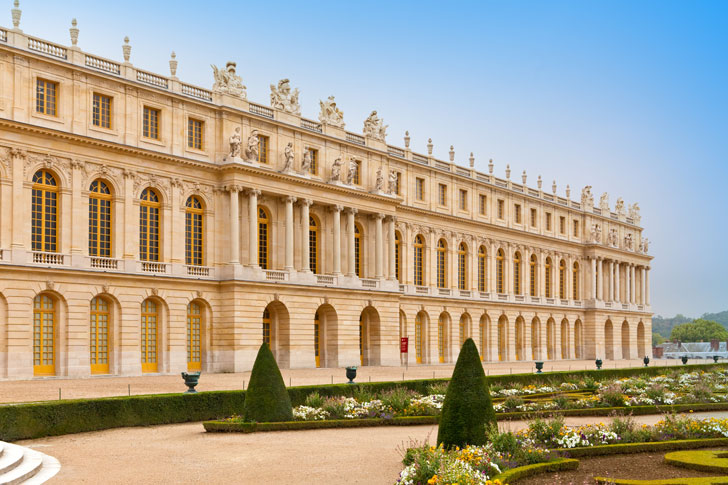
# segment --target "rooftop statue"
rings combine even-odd
[[[271,106],[275,109],[300,116],[301,112],[301,108],[299,102],[299,90],[297,89],[291,90],[289,79],[283,79],[278,82],[277,88],[274,84],[270,84],[271,92]]]
[[[344,128],[345,124],[343,120],[343,112],[339,110],[334,99],[334,96],[329,96],[326,101],[320,101],[321,110],[319,116],[321,123],[325,125],[330,125],[342,128]]]
[[[380,141],[385,141],[386,134],[386,130],[388,126],[383,124],[383,120],[379,119],[376,111],[372,111],[368,118],[364,121],[364,125],[363,132],[365,136],[373,138]]]
[[[625,214],[624,200],[621,198],[622,197],[618,198],[615,206],[615,210],[620,217],[624,216]]]
[[[601,211],[605,212],[609,212],[610,211],[609,206],[609,195],[606,191],[601,195],[600,199],[600,203],[599,201]]]
[[[593,196],[591,192],[591,186],[586,186],[582,189],[581,200],[581,206],[582,210],[591,209],[594,205],[594,200]]]
[[[258,132],[257,130],[253,130],[247,141],[247,146],[245,152],[246,159],[249,161],[257,161],[259,156],[259,143]]]
[[[641,221],[640,208],[638,204],[639,203],[635,203],[630,206],[629,207],[629,218],[633,219],[634,224],[639,225]]]
[[[214,73],[214,79],[215,79],[212,90],[215,93],[219,93],[226,94],[244,99],[247,97],[246,88],[242,83],[242,78],[236,74],[236,62],[228,61],[225,69],[218,69],[215,65],[211,65]]]
[[[341,178],[341,172],[342,162],[341,157],[337,157],[334,161],[332,165],[331,172],[331,178],[330,180],[335,182],[339,182]]]

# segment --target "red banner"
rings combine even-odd
[[[400,346],[400,352],[403,353],[408,353],[408,337],[401,337]]]

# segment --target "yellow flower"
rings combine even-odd
[[[430,479],[428,480],[428,484],[435,484],[439,483],[439,477],[436,475],[435,475]]]

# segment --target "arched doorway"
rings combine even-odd
[[[540,329],[540,321],[537,317],[533,317],[531,324],[531,356],[532,360],[538,360],[542,358],[540,354],[540,344],[541,340]]]
[[[335,309],[329,304],[324,304],[319,306],[314,315],[314,346],[313,350],[314,356],[314,365],[317,367],[334,367],[338,366],[338,349],[337,344],[338,318]]]
[[[450,343],[449,333],[450,321],[450,315],[446,312],[442,312],[438,319],[437,338],[438,336],[438,361],[441,363],[449,362],[450,353],[448,347]]]
[[[460,318],[459,323],[459,340],[458,338],[459,345],[459,349],[461,349],[466,339],[470,337],[471,319],[469,314],[463,313]]]
[[[516,344],[516,360],[520,361],[525,359],[526,340],[525,335],[525,323],[523,318],[519,316],[516,320],[515,330]]]
[[[570,359],[570,348],[569,344],[570,340],[570,331],[568,319],[564,318],[561,323],[561,359]]]
[[[375,308],[371,306],[367,306],[360,315],[359,322],[359,337],[360,361],[362,366],[380,365],[380,352],[379,339],[380,319],[379,314]]]
[[[547,320],[546,336],[547,338],[547,357],[549,361],[555,359],[555,322],[552,317]]]
[[[43,376],[56,375],[58,352],[58,328],[59,304],[58,299],[49,294],[41,293],[34,298],[33,303],[33,350],[34,376]]]
[[[504,315],[500,315],[498,322],[498,327],[497,331],[498,335],[498,361],[504,361],[508,360],[508,349],[507,347],[508,337],[507,333],[508,329],[508,318]]]
[[[426,344],[427,340],[427,330],[429,318],[426,312],[420,310],[415,317],[415,349],[416,363],[421,364],[426,362],[427,348]]]
[[[622,359],[631,359],[630,339],[629,332],[630,334],[629,323],[625,320],[622,324],[621,329],[622,351]]]
[[[615,358],[614,353],[614,343],[613,326],[612,321],[609,319],[605,323],[604,332],[605,358],[612,360]]]
[[[490,323],[489,318],[487,314],[483,314],[480,319],[479,326],[479,345],[480,355],[481,361],[488,360],[488,361],[492,358],[486,353],[489,351]]]
[[[645,340],[645,329],[644,322],[640,321],[637,327],[637,332],[638,358],[647,356],[645,349],[647,344]]]
[[[260,331],[261,341],[268,344],[279,366],[287,369],[290,365],[289,346],[288,347],[290,326],[289,325],[289,314],[285,305],[279,301],[273,301],[267,305],[262,314]]]

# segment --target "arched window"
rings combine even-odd
[[[532,254],[530,258],[529,277],[530,281],[529,288],[529,295],[532,297],[537,297],[536,292],[537,284],[536,280],[537,274],[536,270],[537,268],[537,258],[535,254]]]
[[[487,253],[485,247],[481,245],[479,248],[478,257],[478,291],[482,292],[486,291],[486,261]]]
[[[90,301],[90,368],[91,374],[109,374],[109,326],[110,316],[108,303],[103,298],[95,297]]]
[[[467,280],[467,248],[465,243],[461,242],[458,248],[458,290],[466,290]]]
[[[566,265],[564,260],[562,259],[559,265],[559,298],[564,299],[567,297],[566,292]]]
[[[202,315],[200,303],[192,302],[187,305],[187,366],[189,371],[197,371],[201,370],[201,331]]]
[[[361,270],[363,266],[362,249],[362,240],[363,232],[359,225],[360,224],[355,224],[355,262],[355,273],[358,277],[362,278],[362,272]]]
[[[309,259],[310,269],[314,274],[318,274],[320,270],[319,265],[319,226],[317,220],[313,216],[309,216]]]
[[[438,288],[446,288],[446,281],[447,249],[447,245],[444,239],[440,239],[437,244],[437,284]]]
[[[34,375],[38,376],[43,375],[55,375],[56,341],[56,309],[54,300],[50,296],[41,294],[35,297],[33,303],[33,325]]]
[[[513,264],[514,278],[513,283],[514,281],[514,294],[519,295],[521,294],[521,254],[518,250],[514,254]]]
[[[395,276],[398,281],[402,282],[401,273],[401,236],[398,230],[395,234]]]
[[[155,191],[150,188],[145,188],[141,195],[140,212],[140,223],[139,227],[140,233],[140,239],[139,256],[141,261],[159,261],[159,241],[160,219],[160,202],[159,197]]]
[[[446,330],[446,324],[444,315],[440,315],[438,322],[438,355],[440,364],[445,362],[446,338],[445,332]]]
[[[316,368],[320,367],[320,343],[321,339],[320,330],[320,319],[318,311],[315,313],[314,326],[314,341],[315,361]]]
[[[504,253],[503,249],[498,249],[496,257],[496,289],[497,293],[502,294],[505,292],[504,281],[504,265],[505,261]]]
[[[263,313],[262,322],[262,341],[270,346],[271,342],[271,318],[270,311],[266,308]]]
[[[258,207],[258,263],[261,269],[270,269],[269,267],[270,223],[270,218],[266,209],[262,207]]]
[[[579,300],[579,265],[577,261],[573,263],[572,286],[572,300]]]
[[[141,314],[141,354],[142,372],[158,372],[158,347],[159,317],[156,303],[152,300],[148,299],[142,303]]]
[[[31,216],[32,236],[32,251],[57,252],[58,218],[58,185],[56,179],[48,170],[38,170],[33,177]]]
[[[112,201],[111,191],[106,183],[100,180],[94,180],[91,184],[89,190],[89,255],[95,257],[102,257],[107,258],[111,257],[112,209],[111,205]]]
[[[545,294],[546,298],[552,298],[552,261],[550,257],[547,257],[545,263],[545,268],[544,272],[545,280]]]
[[[414,242],[414,284],[421,287],[424,283],[423,263],[424,247],[424,238],[420,235],[416,235]]]
[[[185,217],[185,260],[187,265],[198,266],[203,266],[203,241],[204,219],[203,206],[201,200],[195,196],[191,196],[186,200]]]
[[[422,314],[418,313],[415,318],[415,346],[416,362],[419,364],[423,362],[424,336],[424,326]]]

